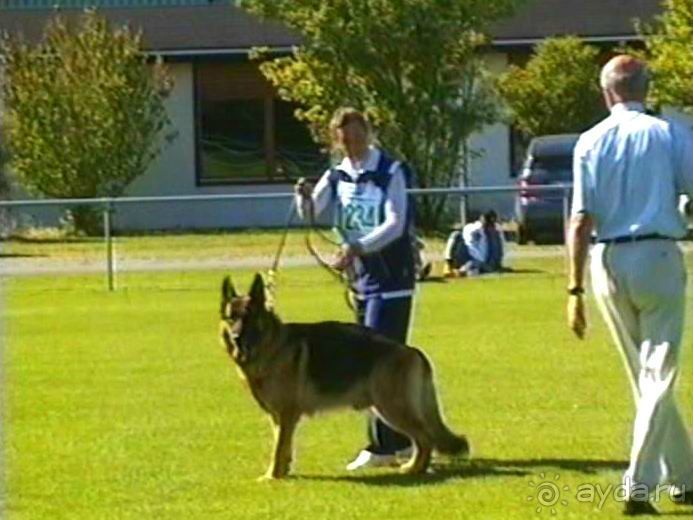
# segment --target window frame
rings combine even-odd
[[[233,186],[272,185],[292,185],[296,180],[279,175],[277,171],[276,114],[275,104],[278,98],[274,89],[269,90],[256,97],[238,98],[258,101],[262,101],[264,105],[264,132],[263,143],[265,170],[265,177],[261,179],[255,178],[244,178],[217,180],[206,180],[203,175],[202,154],[202,102],[200,88],[200,64],[219,63],[230,65],[248,62],[244,60],[224,60],[194,60],[192,64],[193,82],[192,80],[193,112],[195,186],[199,188]],[[311,180],[316,180],[324,173],[320,171],[314,175],[306,177]]]

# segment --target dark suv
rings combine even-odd
[[[519,181],[520,188],[516,201],[516,218],[518,226],[518,244],[524,244],[529,241],[550,238],[563,239],[564,198],[563,189],[543,191],[532,189],[532,186],[559,184],[572,184],[572,164],[573,150],[580,134],[562,134],[534,138],[530,143]]]

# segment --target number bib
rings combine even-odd
[[[339,201],[339,208],[336,225],[348,240],[359,238],[369,233],[381,223],[381,208],[384,196],[384,192],[371,182],[358,184],[347,182],[339,182],[337,189],[337,193]]]

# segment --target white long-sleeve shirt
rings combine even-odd
[[[373,253],[379,251],[398,238],[405,232],[407,209],[406,181],[400,163],[395,162],[392,167],[390,180],[383,209],[384,214],[383,221],[366,234],[353,240],[365,254]],[[347,156],[335,167],[355,179],[366,172],[376,171],[382,153],[377,147],[370,147],[364,161],[360,164],[354,164]],[[314,188],[312,198],[316,217],[336,202],[330,181],[330,170],[326,170]],[[302,198],[297,195],[297,208],[301,218],[305,218],[308,208],[302,204]]]
[[[478,262],[483,263],[488,261],[489,248],[488,237],[484,230],[482,221],[475,221],[465,225],[462,232],[463,236],[469,255]],[[496,224],[494,225],[499,238],[501,251],[501,260],[505,250],[505,243],[503,230]]]

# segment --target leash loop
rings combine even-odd
[[[335,246],[340,246],[341,244],[328,236],[316,227],[313,200],[307,197],[308,205],[308,224],[304,238],[305,245],[309,253],[316,261],[323,268],[345,288],[345,301],[350,310],[355,311],[353,300],[354,291],[350,280],[349,270],[343,272],[337,270],[319,254],[312,241],[312,234],[315,233],[327,242]],[[287,214],[286,224],[271,266],[267,273],[266,290],[268,307],[273,308],[276,302],[276,276],[279,268],[280,260],[284,250],[290,229],[297,207],[296,198],[294,197]]]
[[[328,237],[317,228],[315,224],[315,220],[314,207],[312,198],[308,198],[309,205],[308,216],[308,227],[304,239],[306,247],[309,252],[320,266],[324,268],[331,276],[344,286],[344,293],[345,301],[350,310],[355,312],[354,297],[355,293],[349,276],[350,270],[340,271],[336,269],[327,261],[322,257],[314,246],[311,239],[312,233],[316,233],[324,240],[336,246],[342,246],[338,242]]]

